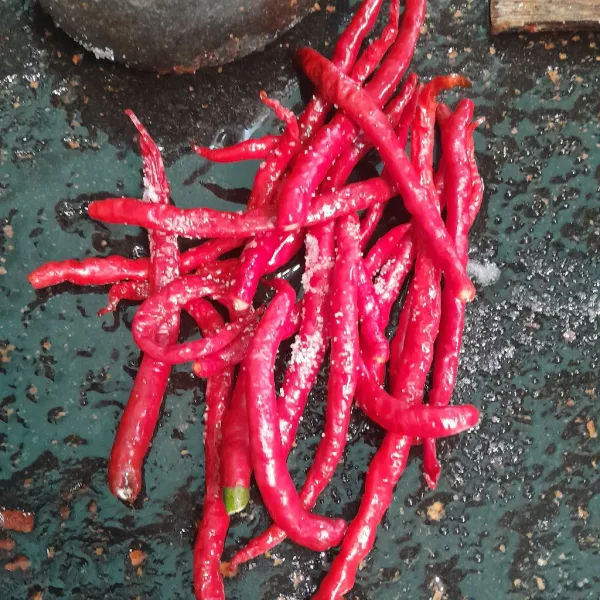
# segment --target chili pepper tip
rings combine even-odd
[[[236,576],[238,570],[236,566],[232,566],[230,562],[222,562],[220,565],[220,572],[223,577],[231,578]]]
[[[228,515],[233,515],[238,513],[245,509],[250,499],[250,492],[248,488],[240,486],[233,487],[223,487],[223,501]]]

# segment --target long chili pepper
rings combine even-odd
[[[281,395],[278,402],[279,423],[283,450],[288,455],[295,438],[300,418],[325,356],[328,341],[329,287],[334,258],[333,249],[333,226],[327,225],[314,228],[305,235],[305,273],[303,277],[304,301],[298,333],[292,345],[292,354],[288,363],[283,382]]]
[[[135,301],[140,302],[146,299],[150,292],[149,282],[145,281],[124,281],[112,285],[109,291],[108,298],[108,304],[97,312],[101,316],[114,311],[122,300]],[[218,283],[227,286],[231,284],[233,272],[233,268],[237,262],[236,258],[220,261],[202,266],[196,273],[205,277],[214,283]],[[154,357],[160,359],[158,355]]]
[[[310,48],[303,48],[298,53],[298,57],[305,71],[326,97],[340,106],[347,114],[353,118],[375,145],[403,199],[407,210],[412,214],[426,238],[431,245],[431,250],[439,265],[443,269],[457,296],[466,301],[472,300],[475,293],[473,286],[457,256],[456,250],[445,228],[439,212],[435,208],[434,201],[430,190],[420,185],[414,168],[406,157],[405,153],[387,119],[367,93],[338,71],[330,62]]]
[[[383,322],[379,304],[371,278],[367,274],[363,264],[362,257],[357,262],[355,273],[358,291],[358,301],[361,343],[361,348],[369,353],[375,362],[386,363],[389,357],[389,345],[385,333],[385,327],[387,323]]]
[[[144,355],[126,406],[121,418],[108,462],[108,481],[111,492],[123,501],[134,502],[142,486],[142,465],[156,426],[171,367],[168,363],[161,362]],[[144,170],[144,198],[146,202],[165,204],[169,202],[170,192],[160,152],[149,135],[131,111],[126,112],[138,130]],[[151,294],[157,292],[177,276],[180,261],[177,237],[172,234],[149,231],[150,253],[149,286]],[[179,320],[178,316],[161,330],[161,342],[166,343],[175,343],[179,330]]]
[[[90,217],[104,222],[128,225],[134,225],[191,238],[243,238],[275,230],[275,220],[271,208],[257,209],[243,213],[239,212],[228,212],[205,208],[193,208],[185,209],[169,205],[148,205],[142,201],[130,198],[113,198],[90,203],[88,211]],[[368,180],[348,185],[334,192],[326,193],[317,197],[309,212],[304,225],[311,226],[334,220],[350,213],[365,209],[378,202],[385,202],[395,194],[394,187],[380,177],[375,177]]]
[[[228,163],[251,160],[263,160],[268,157],[270,153],[281,141],[281,136],[277,135],[266,135],[261,138],[244,140],[231,146],[220,148],[214,148],[199,146],[192,142],[191,146],[193,151],[199,156],[212,162],[223,163]]]
[[[33,287],[37,289],[59,284],[67,281],[77,285],[102,285],[119,283],[124,280],[137,281],[147,281],[150,262],[148,258],[130,259],[114,255],[104,257],[98,257],[76,260],[55,261],[46,263],[39,267],[29,274],[28,278]],[[240,239],[217,239],[208,241],[181,254],[179,267],[181,274],[186,274],[218,258],[222,255],[238,247],[244,242]]]
[[[324,434],[300,494],[303,506],[307,511],[313,507],[318,497],[332,477],[345,446],[352,401],[357,382],[356,355],[358,344],[356,321],[358,317],[356,279],[353,274],[359,257],[358,240],[359,232],[357,218],[353,217],[342,221],[338,227],[338,252],[333,273],[330,296],[331,357]],[[286,532],[275,524],[262,534],[252,540],[227,563],[222,568],[224,573],[230,576],[235,574],[239,565],[273,548],[285,539]],[[287,433],[287,440],[293,440],[287,429],[282,428],[282,439]]]
[[[245,385],[246,387],[245,367],[242,362],[235,386],[230,407],[226,413],[223,423],[223,438],[221,470],[223,491],[223,499],[227,514],[232,515],[242,511],[248,503],[250,495],[249,491],[252,468],[250,457],[250,444],[248,430]]]
[[[411,228],[410,223],[404,223],[393,228],[379,238],[368,253],[363,262],[368,275],[372,278],[377,274],[397,248],[398,243]]]
[[[445,153],[444,191],[447,205],[447,224],[449,232],[453,235],[465,265],[468,258],[468,230],[481,202],[482,189],[478,184],[480,180],[476,168],[472,170],[474,163],[474,154],[470,147],[472,143],[472,130],[468,132],[472,109],[467,103],[458,104],[457,110],[447,119],[442,127],[442,148]],[[436,342],[431,391],[429,397],[430,404],[437,406],[445,406],[449,404],[456,380],[464,325],[465,305],[443,290],[442,295],[442,316],[439,335]],[[424,476],[429,487],[435,490],[441,469],[436,454],[435,440],[427,439],[424,442]],[[476,206],[475,211],[471,211],[472,206]]]
[[[404,336],[401,352],[393,352],[390,367],[390,388],[393,395],[414,394],[415,399],[421,399],[425,382],[433,357],[433,345],[438,333],[441,314],[441,290],[440,275],[432,260],[431,248],[427,246],[421,236],[417,235],[418,254],[413,282],[409,291],[408,304],[410,308],[410,317],[406,325],[406,331],[401,331],[398,335]],[[418,171],[420,184],[434,193],[433,162],[436,97],[442,90],[458,86],[469,86],[470,82],[465,78],[454,74],[443,77],[436,77],[423,88],[419,95],[416,114],[413,125],[411,144],[411,162]],[[448,286],[447,294],[454,295],[452,289]],[[436,214],[440,213],[440,202],[436,207]],[[398,344],[393,344],[393,350],[399,349]],[[416,234],[420,234],[421,230],[417,229]]]
[[[370,464],[366,477],[365,487],[357,514],[349,526],[339,552],[313,598],[315,600],[332,600],[341,598],[352,589],[360,563],[368,554],[374,544],[377,528],[392,501],[393,490],[406,466],[411,446],[411,438],[387,434]]]
[[[404,391],[396,396],[390,395],[382,389],[368,372],[367,366],[363,365],[362,370],[362,381],[364,393],[358,396],[360,408],[369,418],[388,431],[412,437],[443,437],[457,434],[473,427],[478,423],[479,415],[477,408],[472,405],[467,405],[444,407],[435,407],[426,405],[410,406],[419,400],[414,393]]]
[[[292,173],[281,190],[278,217],[279,226],[284,229],[294,229],[301,225],[309,208],[311,199],[332,164],[350,145],[360,130],[348,117],[339,113],[328,124],[321,129],[312,141],[310,149],[298,156]],[[409,63],[425,16],[425,0],[407,0],[398,36],[386,58],[365,89],[370,96],[379,106],[383,106],[395,90]],[[292,211],[284,215],[283,205],[288,206]]]
[[[381,318],[383,323],[388,324],[392,306],[400,294],[403,285],[407,277],[413,268],[416,255],[416,246],[410,229],[407,229],[403,238],[398,242],[398,246],[393,255],[382,267],[374,282],[374,288],[379,304]]]
[[[222,442],[222,423],[225,412],[230,402],[234,373],[232,367],[219,375],[208,379],[206,387],[205,398],[206,402],[204,432],[205,464],[205,491],[202,520],[199,525],[194,548],[193,568],[195,593],[198,600],[224,600],[225,596],[223,583],[220,571],[220,561],[229,524],[229,519],[221,495],[220,457]],[[188,310],[198,323],[204,336],[215,335],[223,325],[223,320],[215,309],[206,300],[199,300],[188,306]]]
[[[343,520],[314,516],[304,510],[287,469],[281,443],[273,378],[273,368],[280,337],[279,332],[289,317],[295,294],[290,285],[280,280],[277,294],[265,312],[252,342],[245,362],[246,370],[246,394],[252,463],[257,483],[266,506],[272,518],[296,542],[315,551],[322,551],[340,542],[346,527]]]

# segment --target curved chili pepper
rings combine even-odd
[[[473,152],[467,147],[472,146],[472,132],[467,136],[473,108],[468,102],[461,102],[457,107],[456,111],[446,119],[442,128],[442,149],[445,154],[444,188],[447,210],[447,227],[455,242],[465,265],[468,259],[468,232],[481,201],[482,189],[478,184],[480,180],[474,163]],[[464,323],[465,305],[443,290],[442,295],[442,315],[439,334],[436,342],[431,391],[429,397],[430,404],[437,406],[447,406],[450,402],[457,375]],[[441,469],[436,454],[435,440],[427,439],[424,442],[424,476],[429,487],[435,490]],[[476,207],[473,215],[471,211],[472,205]]]
[[[341,221],[338,227],[339,246],[332,279],[330,298],[331,355],[324,437],[318,448],[300,495],[303,507],[309,511],[333,475],[345,446],[352,401],[357,382],[356,351],[358,344],[356,323],[358,318],[356,282],[353,273],[359,258],[358,243],[358,223],[356,217]],[[252,540],[221,568],[229,576],[235,574],[239,565],[269,550],[286,539],[286,532],[277,524],[272,526],[265,532]],[[287,441],[290,445],[294,438],[288,427],[280,425],[283,444]],[[281,407],[286,407],[287,400],[286,396]],[[290,420],[294,424],[293,435],[298,423]]]
[[[321,551],[339,543],[345,530],[345,522],[341,520],[314,516],[303,509],[285,463],[285,457],[281,444],[273,379],[273,367],[276,353],[280,340],[279,330],[283,328],[293,305],[294,293],[290,285],[280,280],[277,294],[267,309],[252,341],[246,361],[246,394],[252,463],[257,483],[266,506],[272,518],[296,542],[317,551]]]
[[[472,300],[475,293],[473,286],[458,258],[455,248],[445,228],[439,212],[435,208],[430,190],[420,185],[414,168],[406,157],[405,153],[387,119],[367,93],[342,74],[326,59],[310,48],[303,48],[298,53],[298,58],[306,73],[326,97],[340,106],[347,114],[353,118],[375,145],[403,199],[407,210],[412,214],[431,246],[431,251],[451,283],[457,296],[464,301]]]
[[[285,230],[292,230],[302,225],[309,209],[311,199],[320,183],[326,175],[331,165],[354,140],[359,130],[350,119],[338,113],[327,125],[320,129],[312,140],[309,148],[299,156],[292,172],[282,187],[279,200],[278,223],[279,227]],[[384,105],[396,88],[408,65],[425,15],[425,0],[407,0],[397,40],[371,81],[365,89],[370,96],[380,106]]]
[[[383,428],[393,433],[416,438],[435,437],[442,437],[455,435],[475,426],[479,419],[479,413],[476,407],[467,405],[449,407],[413,406],[420,399],[410,392],[405,392],[392,396],[380,387],[368,371],[363,362],[361,369],[361,383],[365,392],[357,397],[359,406],[368,417]]]
[[[205,493],[202,519],[199,526],[194,546],[193,568],[195,593],[198,600],[224,600],[225,596],[222,578],[220,572],[220,561],[229,524],[229,519],[221,495],[220,457],[222,446],[222,429],[223,417],[230,402],[233,385],[233,367],[207,381],[205,396],[206,402],[204,432],[205,464]],[[198,323],[204,336],[215,335],[223,325],[223,320],[209,302],[200,300],[192,303],[187,309]]]
[[[146,299],[151,291],[147,281],[138,282],[136,281],[125,281],[112,285],[109,291],[108,298],[108,302],[106,306],[98,310],[97,315],[102,316],[108,313],[116,310],[120,302],[124,300],[136,302],[140,302]]]
[[[130,396],[120,421],[108,463],[108,481],[111,492],[122,501],[133,502],[137,497],[142,485],[142,466],[156,426],[171,367],[167,364],[145,355],[138,370]],[[170,192],[160,152],[148,133],[131,111],[126,111],[138,131],[144,170],[144,198],[146,202],[165,204],[169,202]],[[177,276],[180,261],[177,236],[150,230],[149,235],[150,249],[149,287],[151,293],[157,292]],[[179,330],[179,318],[178,314],[160,331],[164,343],[175,343]]]
[[[379,238],[364,259],[364,266],[367,273],[370,277],[374,277],[382,268],[386,262],[397,249],[398,244],[408,231],[412,228],[410,223],[404,223],[393,228]]]
[[[192,150],[199,156],[212,162],[223,163],[228,163],[252,160],[263,160],[268,157],[271,152],[281,141],[281,136],[275,135],[266,135],[258,139],[250,139],[239,142],[231,146],[220,148],[213,148],[196,145],[192,140],[191,146]]]
[[[313,598],[315,600],[332,600],[341,598],[352,589],[360,563],[369,553],[375,540],[377,528],[392,501],[394,487],[405,469],[411,446],[410,438],[387,434],[370,464],[366,477],[365,487],[357,514],[350,524],[339,552]]]
[[[192,300],[211,295],[215,297],[222,295],[225,287],[208,276],[198,275],[188,275],[174,281],[146,300],[141,306],[133,320],[132,331],[134,339],[140,348],[149,355],[174,364],[188,361],[217,352],[227,346],[242,333],[247,333],[255,328],[260,312],[250,313],[234,322],[227,324],[214,336],[180,344],[166,343],[161,339],[163,330],[178,320],[181,309]]]
[[[191,208],[185,209],[169,205],[148,205],[142,201],[130,198],[112,198],[104,200],[92,202],[88,209],[90,217],[105,222],[126,225],[134,225],[191,238],[228,238],[232,237],[243,238],[258,234],[275,230],[275,220],[271,208],[256,209],[245,213],[220,211],[206,208]],[[368,180],[348,185],[335,192],[326,193],[317,197],[307,216],[304,226],[311,226],[331,221],[342,216],[367,208],[373,204],[389,200],[395,193],[394,187],[379,176]]]

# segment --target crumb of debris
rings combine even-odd
[[[18,570],[22,570],[24,571],[29,569],[31,565],[30,560],[25,556],[21,555],[16,558],[3,566],[5,570],[13,572]]]
[[[53,546],[49,546],[47,549],[47,555],[48,559],[52,560],[54,558],[55,554],[55,549]]]
[[[93,500],[91,500],[88,505],[88,511],[92,514],[96,514],[97,512],[97,505],[95,501]]]
[[[560,60],[565,60],[567,59],[567,55],[564,53],[560,53],[559,56]]]
[[[555,496],[555,498],[559,499],[563,498],[563,494],[560,490],[556,490],[554,494]]]
[[[15,541],[11,538],[9,537],[5,537],[7,538],[0,538],[0,550],[6,551],[11,552],[9,551],[15,550],[14,549],[16,545]]]
[[[538,566],[546,566],[548,561],[545,559],[540,557],[537,561]]]
[[[505,553],[506,549],[506,546],[504,544],[500,544],[498,548],[500,552]]]
[[[540,591],[544,591],[545,589],[545,584],[542,578],[536,576],[534,577],[538,590]]]
[[[79,149],[80,147],[80,143],[76,140],[72,139],[68,139],[70,140],[67,140],[67,145],[72,149]]]
[[[330,4],[329,3],[326,7],[326,11],[329,13],[333,13],[336,12],[336,7]]]
[[[445,515],[444,503],[437,501],[430,505],[427,509],[427,517],[432,521],[440,521]]]
[[[361,560],[358,566],[358,568],[361,572],[366,566],[366,562],[363,558],[363,560]]]
[[[585,508],[579,507],[578,508],[578,517],[581,519],[586,520],[589,516],[589,512],[584,509]]]
[[[7,270],[3,267],[0,267],[0,275],[5,275],[7,274]]]
[[[95,552],[96,556],[101,556],[103,553],[103,548],[99,546],[95,548]]]
[[[560,77],[558,71],[553,69],[548,69],[547,71],[547,75],[548,77],[555,86],[559,84],[559,81]]]
[[[83,54],[75,54],[74,56],[73,54],[72,61],[75,66],[76,65],[80,63],[83,58]]]
[[[143,563],[147,556],[147,554],[141,550],[135,549],[130,551],[129,556],[132,566],[137,567]]]
[[[63,521],[68,519],[71,513],[70,507],[66,505],[62,505],[59,510],[59,514],[61,518]]]
[[[455,49],[451,49],[448,53],[448,56],[450,60],[454,60],[458,55],[457,51]]]
[[[321,7],[319,3],[317,2],[315,2],[312,8],[313,13],[314,12],[317,12],[321,10]]]
[[[513,582],[514,587],[520,587],[521,585],[521,580],[517,578]]]
[[[11,225],[6,225],[3,227],[3,231],[5,235],[9,238],[12,238],[14,234],[14,233],[13,229]]]
[[[273,560],[273,566],[277,567],[283,564],[283,560],[281,558],[277,557]]]
[[[43,600],[43,594],[41,591],[37,591],[31,596],[31,600]]]
[[[593,439],[597,438],[597,433],[594,422],[593,420],[589,420],[586,425],[587,430],[590,438]]]
[[[494,46],[491,46],[489,49],[489,53],[492,55],[495,55],[496,54],[496,50]]]

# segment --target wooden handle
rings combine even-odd
[[[549,30],[600,29],[600,0],[563,0],[558,2],[542,0],[490,0],[490,13],[492,34],[496,34],[508,31],[523,31],[533,32]]]

